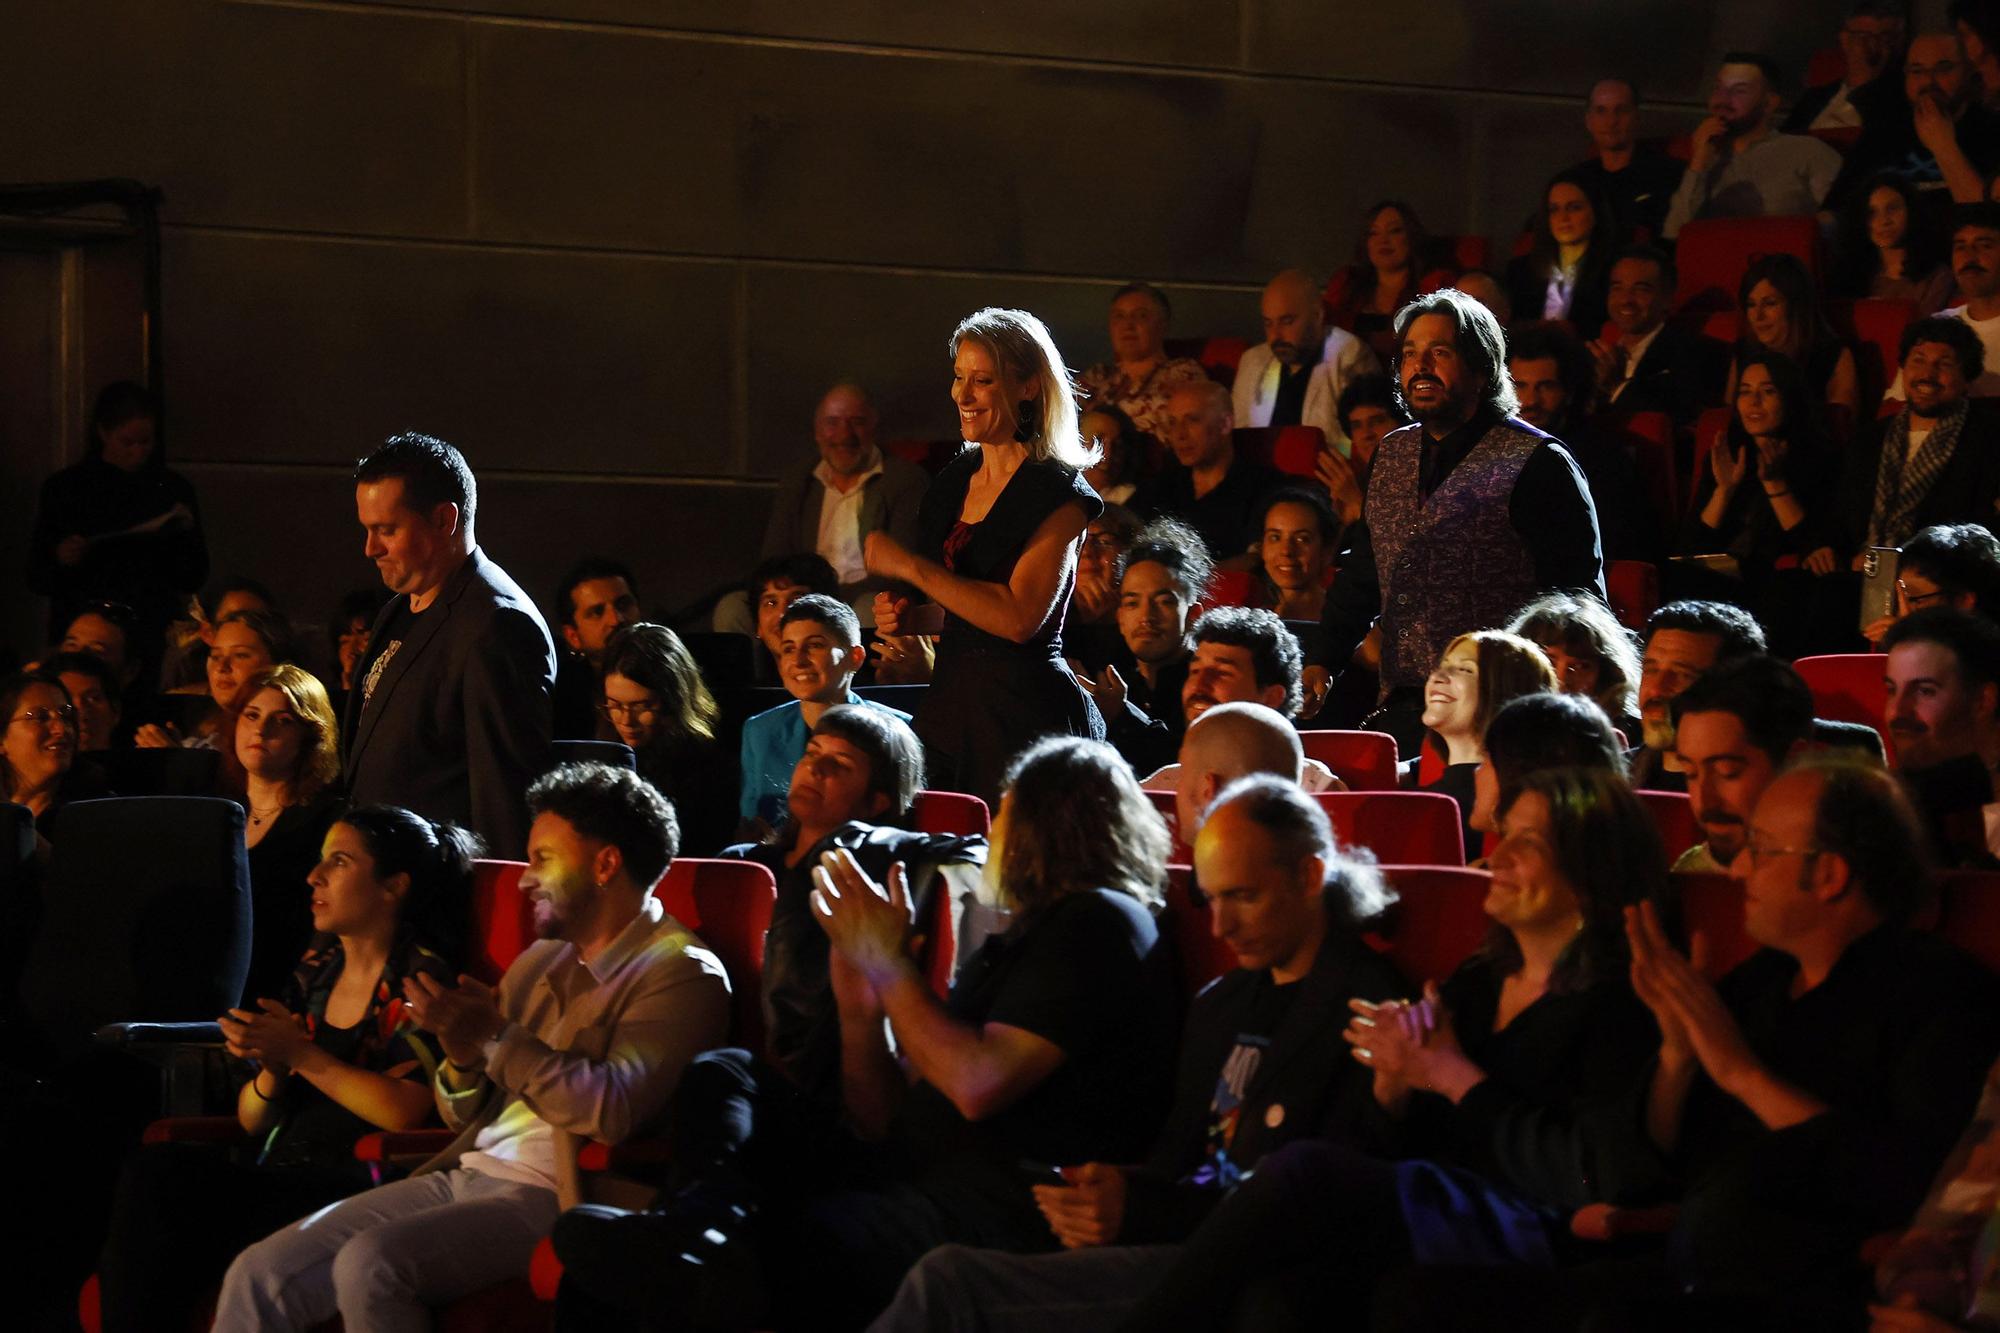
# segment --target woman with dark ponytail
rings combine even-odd
[[[356,1140],[371,1131],[415,1129],[433,1119],[431,1080],[439,1055],[435,1039],[415,1027],[404,1010],[403,982],[421,973],[455,985],[458,968],[437,947],[442,934],[462,935],[478,842],[466,829],[431,822],[400,807],[374,806],[350,810],[332,825],[308,882],[315,934],[281,999],[258,998],[220,1019],[229,1054],[248,1062],[251,1076],[238,1092],[237,1117],[247,1139],[229,1150],[175,1142],[144,1147],[129,1161],[120,1180],[99,1272],[105,1330],[174,1326],[184,1323],[241,1248],[286,1223],[374,1183],[352,1152]]]

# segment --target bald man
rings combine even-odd
[[[1267,465],[1240,456],[1233,441],[1234,413],[1229,391],[1210,379],[1177,386],[1167,399],[1165,440],[1176,462],[1137,494],[1133,503],[1148,520],[1165,514],[1185,522],[1202,536],[1219,566],[1232,569],[1250,569],[1261,537],[1262,499],[1287,478]]]
[[[1346,330],[1326,327],[1318,278],[1301,270],[1289,268],[1269,280],[1261,299],[1264,342],[1248,350],[1239,363],[1232,394],[1234,420],[1237,427],[1316,425],[1344,456],[1349,444],[1339,421],[1337,405],[1342,390],[1358,375],[1380,373],[1380,362],[1366,344]]]
[[[1145,790],[1174,791],[1180,839],[1191,846],[1201,824],[1201,815],[1220,790],[1238,779],[1255,774],[1270,774],[1298,782],[1308,791],[1343,790],[1345,785],[1324,764],[1305,758],[1296,730],[1280,713],[1260,703],[1234,702],[1215,705],[1199,715],[1187,727],[1176,764],[1165,766],[1142,780]]]

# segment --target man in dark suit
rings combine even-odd
[[[548,760],[555,661],[551,634],[530,597],[476,546],[474,531],[477,483],[456,448],[430,436],[406,434],[391,438],[355,470],[357,513],[366,534],[365,551],[395,596],[378,616],[344,722],[344,778],[354,804],[390,803],[473,829],[493,856],[519,857],[527,843],[526,789]]]
[[[1240,964],[1196,998],[1183,1034],[1174,1105],[1145,1165],[1063,1164],[1062,1178],[1035,1185],[1036,1200],[1063,1252],[1027,1255],[955,1245],[935,1249],[912,1269],[876,1330],[979,1327],[994,1331],[1108,1327],[1178,1261],[1181,1242],[1264,1155],[1298,1138],[1329,1138],[1367,1150],[1385,1148],[1388,1122],[1373,1100],[1371,1074],[1351,1058],[1340,1038],[1351,998],[1381,1001],[1406,992],[1400,978],[1358,938],[1357,926],[1390,901],[1375,869],[1341,855],[1321,809],[1290,779],[1261,773],[1224,789],[1203,822],[1193,853],[1216,933]]]
[[[1594,359],[1601,412],[1622,416],[1651,411],[1665,412],[1678,428],[1689,428],[1703,409],[1718,404],[1727,348],[1666,321],[1673,305],[1677,276],[1672,259],[1663,251],[1649,246],[1632,246],[1616,255],[1609,274],[1606,311],[1619,336],[1612,342],[1600,341],[1597,330],[1578,329]]]

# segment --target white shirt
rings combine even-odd
[[[1984,347],[1986,369],[1969,387],[1969,396],[1979,398],[2000,397],[2000,316],[1985,320],[1976,320],[1970,317],[1966,305],[1939,311],[1938,317],[1959,319],[1975,332]],[[1907,397],[1900,369],[1884,398],[1902,401]]]
[[[1632,346],[1624,349],[1626,358],[1623,378],[1610,391],[1609,400],[1615,402],[1618,396],[1629,384],[1651,345],[1665,326],[1663,322]]]
[[[816,550],[834,569],[840,583],[847,586],[867,579],[859,522],[861,506],[867,482],[883,472],[882,457],[877,449],[869,469],[858,476],[843,494],[832,482],[833,472],[823,460],[815,469],[814,476],[824,487]]]
[[[1812,130],[1820,130],[1842,128],[1859,128],[1862,124],[1862,116],[1850,99],[1851,89],[1844,81],[1826,105],[1813,120],[1808,128]]]

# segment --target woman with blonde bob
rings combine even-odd
[[[238,696],[232,750],[245,775],[245,839],[252,885],[252,960],[245,993],[249,1000],[278,996],[312,934],[307,877],[320,860],[324,839],[341,803],[330,790],[340,771],[340,735],[328,693],[316,677],[293,664],[264,667],[245,682]]]
[[[884,531],[868,534],[864,555],[870,572],[914,587],[943,612],[929,691],[914,723],[925,745],[934,786],[995,798],[1008,758],[1038,736],[1061,734],[1102,739],[1104,721],[1073,677],[1062,652],[1062,631],[1083,533],[1104,506],[1082,475],[1097,453],[1079,440],[1073,383],[1044,324],[1028,311],[987,308],[968,317],[954,332],[952,394],[966,448],[934,479],[919,513],[919,547],[913,553]],[[920,649],[909,636],[930,633],[936,617],[912,609],[910,600],[886,593],[876,596],[875,617],[890,656],[919,657]]]

